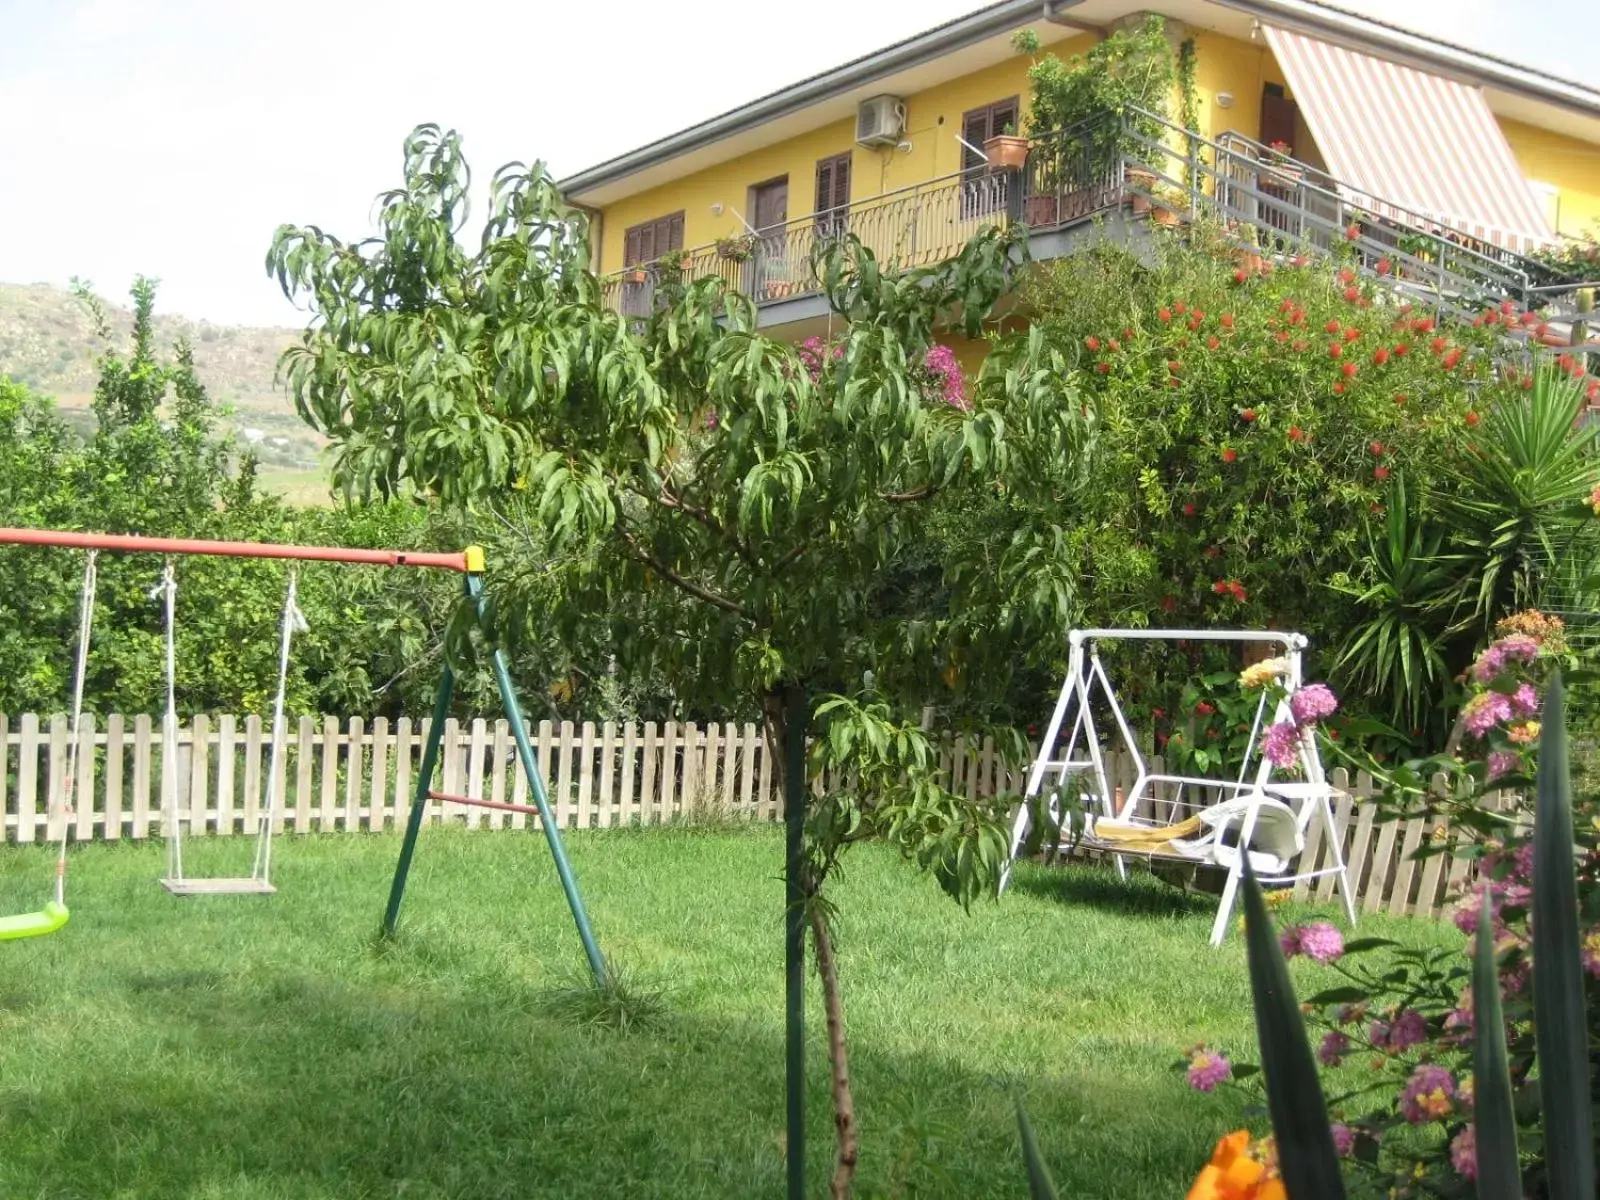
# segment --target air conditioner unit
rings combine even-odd
[[[867,146],[892,146],[897,144],[904,129],[906,113],[904,99],[890,95],[881,95],[865,100],[859,105],[857,119],[856,143]]]

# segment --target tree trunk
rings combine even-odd
[[[831,1077],[830,1082],[836,1130],[836,1166],[831,1182],[832,1200],[846,1200],[850,1196],[858,1157],[858,1134],[855,1118],[836,958],[825,916],[819,908],[813,905],[809,914],[825,1009]]]

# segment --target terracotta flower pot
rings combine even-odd
[[[1133,212],[1137,215],[1142,215],[1150,212],[1152,208],[1151,193],[1157,180],[1153,173],[1137,168],[1129,168],[1126,173],[1126,182]]]
[[[648,278],[648,272],[640,268],[633,268],[624,272],[623,277],[624,282],[630,284],[643,284]]]
[[[1054,195],[1028,196],[1026,201],[1025,212],[1026,223],[1031,226],[1038,227],[1056,224],[1060,218],[1059,214],[1060,206],[1058,198]]]
[[[1180,215],[1176,211],[1163,207],[1157,206],[1150,209],[1150,215],[1153,222],[1161,226],[1176,227],[1181,223]]]
[[[991,168],[1008,170],[1020,170],[1026,163],[1029,146],[1026,138],[1010,135],[998,135],[983,142],[983,151]]]

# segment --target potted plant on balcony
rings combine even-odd
[[[726,261],[741,263],[750,260],[754,253],[756,239],[752,234],[747,233],[718,239],[716,245],[717,256]]]
[[[1018,32],[1012,43],[1019,52],[1035,55],[1029,74],[1031,101],[1028,129],[1039,166],[1032,174],[1054,173],[1055,179],[1030,179],[1031,184],[1056,193],[1062,212],[1091,212],[1116,200],[1119,191],[1142,213],[1156,182],[1163,135],[1168,131],[1170,98],[1176,81],[1176,60],[1162,17],[1152,14],[1135,28],[1118,30],[1083,54],[1064,61],[1054,54],[1039,54],[1040,40],[1031,29]]]
[[[649,277],[649,273],[646,267],[641,265],[626,267],[622,274],[622,279],[625,284],[636,285],[645,283]]]
[[[687,281],[689,270],[689,256],[683,251],[674,251],[662,256],[656,263],[656,270],[659,281],[665,285],[680,285]]]
[[[1168,185],[1164,185],[1154,188],[1150,210],[1151,219],[1157,224],[1167,226],[1176,226],[1187,222],[1191,211],[1192,199],[1187,191]]]
[[[1026,165],[1029,147],[1028,139],[1016,135],[1015,125],[1008,123],[1000,133],[983,142],[983,151],[990,167],[995,169],[1019,171]]]
[[[1272,142],[1263,153],[1260,160],[1264,168],[1257,177],[1261,184],[1281,188],[1293,188],[1302,181],[1304,174],[1303,167],[1292,159],[1292,146],[1280,140]]]

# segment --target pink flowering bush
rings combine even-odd
[[[1531,812],[1531,779],[1538,751],[1538,721],[1546,679],[1553,665],[1572,666],[1559,620],[1525,611],[1500,623],[1461,681],[1467,690],[1456,724],[1453,753],[1412,761],[1387,772],[1369,763],[1384,790],[1375,800],[1377,820],[1422,817],[1431,825],[1446,822],[1468,840],[1462,852],[1473,860],[1467,887],[1449,914],[1462,937],[1458,945],[1417,949],[1376,937],[1345,938],[1325,922],[1300,925],[1279,934],[1284,955],[1312,960],[1314,982],[1304,1007],[1317,1061],[1323,1072],[1336,1151],[1351,1162],[1351,1195],[1471,1197],[1477,1173],[1477,1141],[1473,1118],[1473,1009],[1470,986],[1471,955],[1485,887],[1488,891],[1512,1085],[1515,1095],[1528,1196],[1542,1195],[1544,1142],[1538,1107],[1531,934],[1533,844],[1508,818]],[[1589,1045],[1592,1062],[1600,1063],[1600,796],[1578,791],[1573,798],[1581,929],[1580,961],[1588,978]],[[1230,1076],[1253,1088],[1251,1064],[1234,1062]],[[1450,852],[1449,844],[1429,842],[1418,851],[1419,858]],[[1442,794],[1429,784],[1441,771],[1453,781]],[[1508,813],[1499,788],[1519,789]],[[1600,1113],[1600,1072],[1592,1089]]]

